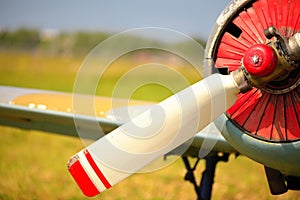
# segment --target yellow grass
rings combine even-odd
[[[0,150],[0,199],[18,199],[22,200],[41,199],[89,199],[84,197],[68,173],[66,164],[69,157],[84,147],[79,139],[30,130],[23,130],[0,126],[1,141]],[[0,84],[49,89],[64,91],[72,91],[73,83],[82,58],[66,58],[1,52],[0,57]],[[180,199],[191,200],[196,199],[193,186],[183,180],[185,170],[182,161],[178,160],[172,165],[152,173],[134,175],[102,194],[92,199],[113,200],[121,200],[125,199],[136,200],[176,200]],[[230,163],[220,163],[217,168],[213,194],[213,199],[250,199],[300,199],[300,192],[292,192],[279,196],[270,196],[262,166],[244,157],[238,157],[230,156]],[[197,171],[198,181],[203,168],[203,161]],[[162,97],[158,95],[157,99]]]

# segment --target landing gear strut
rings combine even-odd
[[[208,156],[204,158],[202,158],[206,160],[205,169],[202,173],[202,177],[201,180],[200,185],[197,184],[194,173],[198,164],[200,160],[200,158],[199,157],[192,168],[191,166],[188,157],[182,157],[184,163],[187,170],[187,172],[184,178],[187,181],[191,182],[194,186],[195,191],[197,195],[197,200],[210,200],[211,198],[212,188],[214,181],[215,172],[216,166],[219,161],[222,161],[227,162],[228,160],[229,154],[218,155],[217,153],[213,153],[213,154]]]

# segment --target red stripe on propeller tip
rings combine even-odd
[[[107,189],[111,187],[111,185],[100,170],[97,165],[93,159],[91,155],[88,151],[87,149],[84,153],[89,163],[97,175],[98,177],[106,188]]]
[[[81,164],[79,160],[78,160],[69,166],[68,170],[79,187],[85,196],[92,197],[100,193],[91,180],[88,175],[85,171]],[[70,159],[70,160],[71,161],[73,158]]]

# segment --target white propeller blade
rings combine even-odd
[[[141,169],[157,158],[167,153],[193,137],[199,131],[204,128],[213,120],[219,116],[224,112],[236,101],[239,91],[232,75],[226,75],[214,74],[155,105],[145,112],[139,115],[107,135],[101,138],[71,158],[68,164],[69,170],[84,194],[88,196],[93,196],[107,189]]]

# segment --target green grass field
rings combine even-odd
[[[0,199],[18,199],[22,200],[41,199],[89,199],[83,196],[67,171],[66,163],[69,157],[84,147],[79,139],[30,130],[24,130],[7,127],[0,127],[1,140],[0,151]],[[63,91],[72,91],[76,73],[84,58],[59,57],[35,54],[0,52],[0,85],[7,85]],[[102,194],[91,199],[114,200],[123,200],[127,199],[134,200],[196,200],[192,185],[183,180],[185,170],[182,161],[178,160],[173,165],[151,173],[134,175]],[[300,192],[290,192],[284,195],[276,196],[270,195],[262,166],[242,156],[237,157],[231,156],[229,163],[220,163],[217,168],[215,182],[213,190],[213,199],[249,199],[300,199]],[[164,96],[156,96],[157,87],[135,93],[137,99],[143,94],[148,92],[148,100],[158,100]],[[198,167],[197,175],[198,179],[203,169],[203,162]],[[164,90],[167,96],[169,91]],[[194,76],[193,80],[198,79]]]

